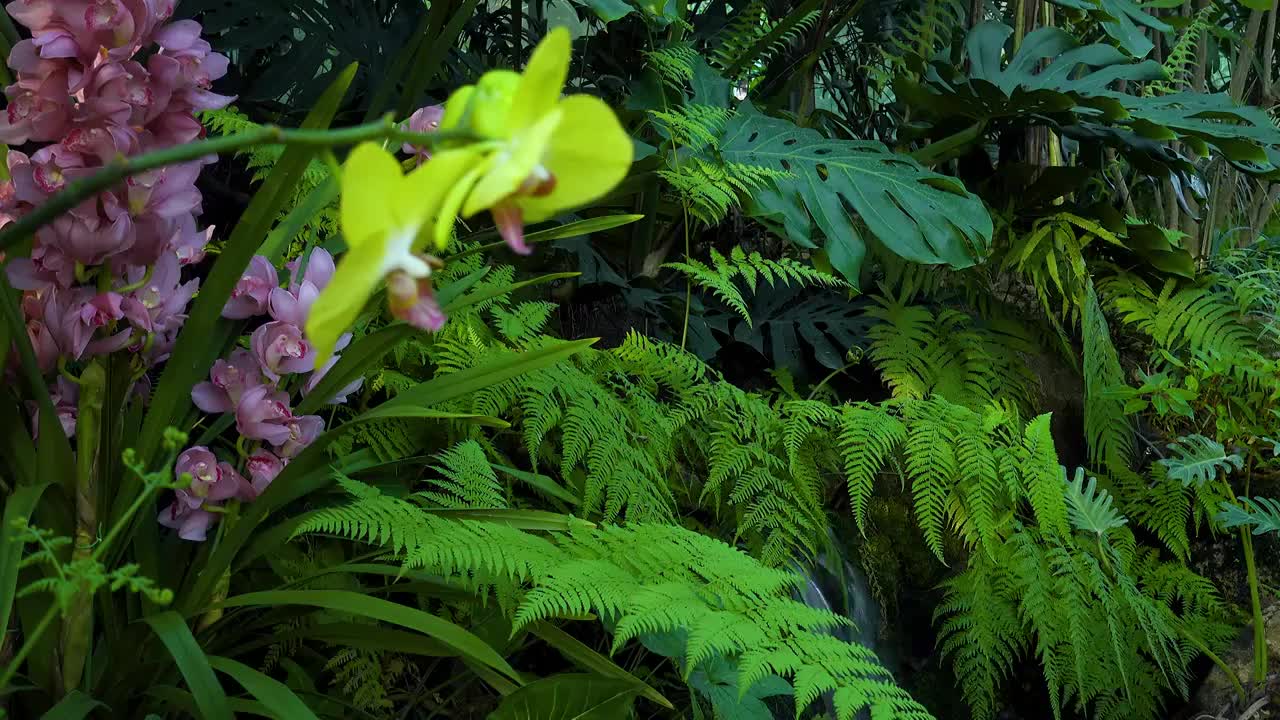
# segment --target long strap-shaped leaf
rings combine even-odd
[[[315,714],[284,684],[246,665],[225,657],[213,656],[208,659],[213,668],[232,677],[260,702],[270,710],[278,720],[318,720]]]
[[[203,720],[234,720],[227,696],[218,681],[207,657],[195,639],[182,617],[171,610],[145,618],[170,653],[190,689]]]
[[[0,528],[0,628],[8,628],[14,601],[19,567],[23,546],[15,540],[16,525],[27,523],[37,503],[50,484],[44,483],[39,485],[18,487],[5,501],[3,516],[3,524]]]
[[[82,720],[90,714],[95,708],[104,706],[103,704],[84,693],[77,690],[73,690],[54,706],[41,716],[41,720]]]
[[[323,608],[389,623],[420,632],[453,648],[462,656],[493,669],[517,683],[521,683],[519,675],[493,647],[461,626],[425,612],[389,601],[349,591],[329,590],[321,591],[300,590],[296,591],[270,591],[245,594],[229,598],[222,603],[222,607],[235,607],[300,605]]]

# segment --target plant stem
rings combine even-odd
[[[100,362],[92,361],[83,369],[79,381],[79,410],[77,422],[77,478],[75,498],[76,516],[75,546],[72,553],[73,562],[91,558],[98,527],[97,496],[97,481],[104,404],[106,392],[106,372]],[[93,598],[87,584],[79,589],[66,611],[61,636],[62,675],[64,688],[68,693],[79,686],[86,661],[89,655],[93,628]]]
[[[285,129],[270,125],[243,132],[167,148],[126,158],[118,158],[89,176],[68,184],[65,188],[28,214],[0,230],[0,252],[28,237],[64,213],[131,176],[150,170],[194,160],[211,155],[234,152],[261,145],[287,145],[323,148],[356,144],[367,140],[381,140],[433,147],[447,141],[472,138],[469,134],[444,131],[426,134],[401,130],[388,115],[380,120],[360,125],[332,130],[302,129]]]
[[[1264,620],[1261,607],[1258,576],[1256,566],[1251,537],[1246,527],[1240,530],[1246,565],[1249,586],[1254,628],[1254,653],[1253,682],[1258,683],[1263,682],[1267,676],[1268,652]]]
[[[846,364],[840,368],[834,370],[825,377],[816,385],[813,388],[808,396],[810,400],[814,399],[819,390],[838,375],[844,373],[849,369],[861,363],[860,357],[857,361],[851,362]]]
[[[1198,637],[1183,627],[1178,627],[1179,631],[1186,638],[1203,654],[1222,670],[1235,689],[1241,702],[1247,702],[1248,697],[1236,673]]]

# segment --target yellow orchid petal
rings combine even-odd
[[[563,27],[557,27],[547,34],[534,50],[522,75],[511,110],[510,125],[513,131],[518,132],[538,122],[541,117],[553,109],[559,99],[567,77],[572,51],[572,41],[569,31]]]
[[[477,83],[475,91],[470,100],[470,127],[480,136],[488,138],[503,138],[511,133],[510,122],[511,110],[520,81],[520,75],[510,70],[494,70],[485,73]]]
[[[468,149],[457,149],[435,153],[428,162],[407,175],[393,201],[403,209],[399,213],[413,220],[412,227],[427,228],[437,218],[443,215],[442,206],[450,190],[463,184],[461,180],[465,174],[483,163],[483,153]],[[427,237],[427,233],[420,233],[414,249],[420,249]],[[451,218],[456,212],[456,207],[452,213],[446,214]]]
[[[439,249],[446,248],[450,240],[455,219],[468,195],[479,179],[493,166],[494,159],[491,154],[482,162],[474,166],[454,185],[449,190],[445,197],[435,222],[434,231],[435,246]]]
[[[544,167],[552,173],[555,179],[554,189],[549,194],[539,197],[520,197],[515,200],[523,211],[526,223],[540,222],[566,210],[587,204],[607,194],[627,176],[633,159],[633,147],[630,139],[607,104],[594,96],[574,95],[562,100],[558,106],[563,115],[554,132],[542,160]]]
[[[393,155],[376,143],[369,142],[356,146],[349,155],[343,168],[341,183],[340,222],[342,231],[349,247],[356,247],[366,243],[372,238],[384,235],[390,230],[394,220],[386,211],[386,199],[402,182],[402,174],[400,166]]]
[[[366,243],[352,246],[341,256],[331,280],[312,305],[306,322],[305,333],[317,353],[317,368],[329,360],[340,336],[348,331],[369,299],[374,293],[383,277],[383,256],[385,252],[386,236],[380,235]]]
[[[510,156],[504,153],[495,156],[493,168],[481,178],[467,197],[462,210],[463,217],[470,217],[481,210],[491,207],[516,191],[542,162],[543,157],[549,146],[551,139],[562,119],[562,112],[557,108],[546,114],[528,130],[518,135],[511,143],[512,148]]]
[[[444,113],[440,122],[439,129],[444,130],[458,129],[465,126],[470,103],[476,89],[474,85],[466,85],[455,90],[446,101]]]

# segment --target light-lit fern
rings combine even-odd
[[[767,259],[755,251],[748,254],[739,246],[735,246],[727,258],[712,248],[710,265],[692,258],[685,262],[667,263],[664,267],[674,269],[688,276],[697,287],[712,293],[736,312],[750,325],[751,321],[747,307],[747,299],[737,285],[739,279],[754,294],[761,278],[771,287],[778,285],[841,287],[845,284],[836,277],[791,258]]]
[[[1123,407],[1123,402],[1111,395],[1117,387],[1124,385],[1124,376],[1105,316],[1090,281],[1087,286],[1082,325],[1083,349],[1083,375],[1085,383],[1085,434],[1092,462],[1116,468],[1127,467],[1133,455],[1134,435],[1132,424]]]
[[[979,408],[997,402],[997,398],[1011,400],[1022,411],[1034,407],[1036,381],[1022,354],[1032,352],[1035,346],[1021,325],[997,319],[985,326],[977,325],[970,316],[949,308],[935,312],[927,306],[910,304],[906,293],[896,297],[887,292],[872,298],[876,303],[866,313],[879,322],[868,331],[872,341],[869,355],[896,398],[922,399],[936,393],[953,402]]]
[[[664,129],[667,134],[676,144],[695,150],[714,144],[732,113],[729,109],[710,105],[689,103],[664,110],[650,110],[649,114],[653,121]]]
[[[1158,81],[1147,83],[1143,88],[1143,95],[1170,94],[1187,89],[1191,84],[1191,75],[1197,59],[1197,50],[1201,37],[1213,28],[1212,17],[1218,10],[1211,2],[1194,15],[1191,23],[1180,32],[1176,41],[1169,51],[1162,65],[1167,81]]]
[[[650,67],[654,69],[664,83],[678,90],[682,91],[693,78],[694,68],[702,57],[690,43],[676,43],[662,48],[646,52],[645,56],[649,62]]]
[[[688,630],[685,666],[690,671],[714,657],[737,657],[740,687],[748,687],[768,673],[793,678],[799,706],[833,690],[838,719],[847,720],[866,707],[906,720],[926,720],[932,716],[895,685],[869,649],[839,640],[823,632],[847,622],[833,613],[808,607],[790,598],[800,579],[790,573],[767,568],[719,541],[673,525],[642,525],[594,527],[572,521],[568,533],[541,536],[504,525],[446,519],[347,479],[343,483],[356,497],[351,504],[315,513],[299,526],[295,534],[326,533],[384,546],[399,556],[405,566],[455,578],[475,588],[494,587],[518,630],[536,621],[593,614],[612,621],[615,652],[640,635]]]
[[[754,0],[751,4],[736,13],[734,18],[717,37],[718,43],[711,56],[712,63],[717,67],[727,71],[738,65],[742,65],[742,70],[734,75],[758,74],[759,69],[767,66],[770,60],[792,46],[814,27],[821,15],[817,10],[805,13],[790,12],[777,21],[771,20],[762,1]]]
[[[791,176],[786,172],[765,167],[741,163],[712,161],[697,157],[689,157],[658,171],[658,175],[667,181],[675,192],[687,205],[694,218],[709,226],[714,226],[723,220],[733,208],[738,207],[755,192],[771,187],[775,181]]]
[[[432,467],[442,477],[428,480],[433,489],[420,492],[416,495],[439,507],[461,509],[501,509],[507,506],[504,490],[480,444],[474,440],[460,443],[437,455],[440,464]]]
[[[938,51],[949,43],[951,39],[949,32],[963,25],[965,10],[963,4],[954,0],[927,0],[898,19],[896,31],[890,41],[879,50],[899,72],[909,72],[909,68],[917,61],[928,62]]]
[[[1207,283],[1186,286],[1180,289],[1177,280],[1169,279],[1157,293],[1141,279],[1129,274],[1123,274],[1107,280],[1100,289],[1111,305],[1118,311],[1126,324],[1135,326],[1150,337],[1158,346],[1169,349],[1185,347],[1197,352],[1214,351],[1229,355],[1246,353],[1256,345],[1256,334],[1246,323],[1243,312],[1233,297]]]

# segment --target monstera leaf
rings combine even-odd
[[[748,214],[779,228],[791,242],[810,249],[823,242],[832,265],[856,287],[867,244],[863,232],[870,232],[884,248],[909,261],[927,264],[943,264],[959,268],[971,266],[985,254],[992,234],[992,222],[982,202],[954,178],[929,171],[907,156],[893,153],[877,142],[826,139],[815,130],[801,128],[790,122],[761,114],[746,102],[727,124],[718,147],[725,161],[766,167],[789,173],[790,177],[776,180],[772,189],[754,192],[747,207]]]
[[[1100,22],[1103,29],[1118,45],[1135,58],[1144,58],[1155,46],[1138,26],[1143,26],[1160,33],[1168,33],[1174,30],[1171,26],[1144,11],[1142,7],[1132,0],[1050,0],[1056,4],[1064,7],[1082,10]]]
[[[1013,30],[1002,23],[990,22],[976,26],[965,41],[963,61],[959,64],[932,62],[917,79],[903,73],[895,86],[900,97],[921,110],[941,131],[962,123],[975,123],[991,130],[1023,124],[1047,124],[1076,139],[1116,147],[1149,172],[1167,173],[1168,166],[1189,173],[1192,165],[1170,148],[1169,141],[1181,141],[1203,156],[1211,147],[1246,173],[1280,174],[1280,132],[1261,109],[1237,105],[1224,94],[1182,93],[1150,97],[1115,91],[1116,83],[1127,80],[1135,93],[1137,83],[1165,78],[1161,66],[1153,61],[1135,61],[1110,44],[1082,45],[1058,28],[1042,28],[1028,34],[1015,54],[1008,46]]]

